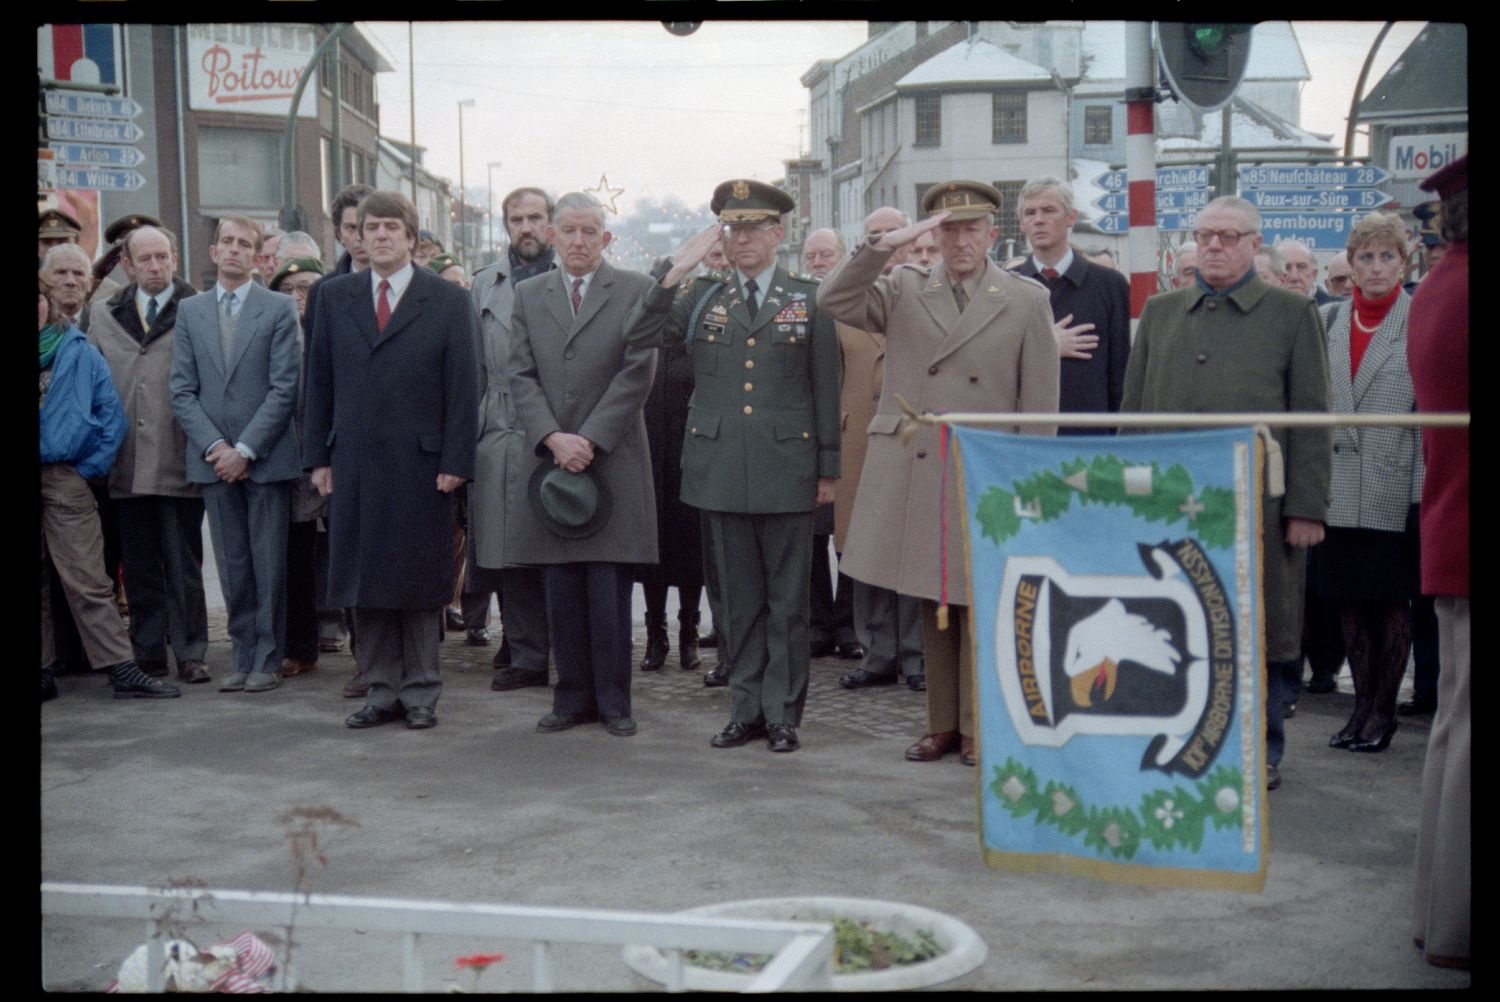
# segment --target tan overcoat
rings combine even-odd
[[[835,551],[841,555],[844,551],[868,444],[868,427],[877,410],[883,383],[886,335],[861,329],[839,322],[836,326],[843,362],[843,379],[841,391],[841,477],[835,482]]]
[[[960,315],[949,276],[941,263],[929,270],[906,264],[880,276],[889,254],[861,245],[825,279],[817,297],[820,307],[847,324],[886,335],[885,375],[877,411],[868,426],[869,441],[841,567],[853,578],[905,594],[935,600],[940,597],[940,500],[943,481],[937,427],[925,425],[906,443],[898,433],[902,415],[897,394],[919,412],[1057,412],[1059,390],[1059,354],[1046,290],[1040,284],[1004,271],[987,261],[975,294]],[[961,508],[951,455],[948,466],[948,601],[968,604],[963,565]],[[1026,429],[1031,434],[1055,434],[1051,426]]]

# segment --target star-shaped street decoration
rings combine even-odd
[[[592,189],[582,189],[586,192],[595,194],[599,201],[605,205],[612,214],[619,215],[617,200],[624,193],[625,189],[611,187],[606,174],[601,174],[599,185]]]

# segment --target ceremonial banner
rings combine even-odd
[[[1042,438],[956,428],[962,498],[977,684],[981,842],[986,862],[996,868],[1074,873],[1133,883],[1259,891],[1266,863],[1263,635],[1259,568],[1260,474],[1256,438],[1250,429],[1127,436]]]

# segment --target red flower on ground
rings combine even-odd
[[[460,969],[473,969],[477,971],[482,971],[491,965],[503,962],[506,957],[503,953],[481,953],[455,958],[455,966]]]

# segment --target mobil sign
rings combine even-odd
[[[1388,168],[1396,179],[1417,179],[1425,177],[1441,169],[1467,152],[1468,133],[1462,132],[1391,136],[1388,157]]]

